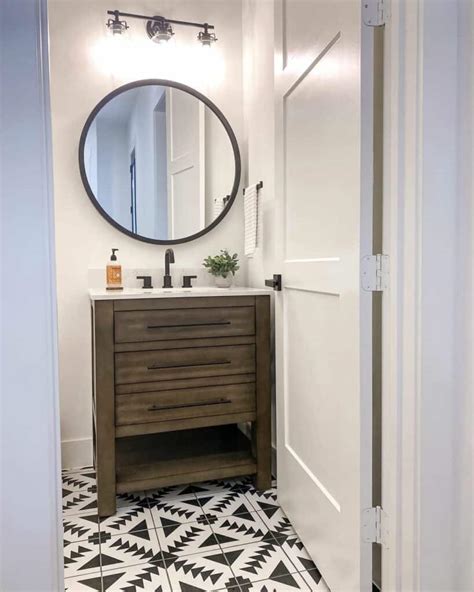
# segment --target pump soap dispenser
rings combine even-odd
[[[122,269],[121,265],[117,261],[117,256],[114,254],[120,249],[114,248],[112,250],[112,254],[110,258],[110,263],[107,264],[106,269],[106,290],[123,290],[122,281]]]

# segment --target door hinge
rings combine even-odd
[[[363,18],[364,24],[368,26],[375,27],[382,26],[386,24],[387,16],[387,4],[386,0],[362,0],[362,8]]]
[[[370,508],[366,509],[362,512],[362,538],[365,543],[376,543],[388,548],[388,516],[380,506]]]
[[[377,254],[363,257],[361,263],[361,284],[364,291],[383,291],[388,288],[389,276],[389,258],[387,255]]]

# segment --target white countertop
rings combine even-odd
[[[151,290],[147,290],[134,288],[125,288],[121,290],[89,289],[89,296],[92,301],[101,300],[135,299],[158,298],[188,297],[237,296],[249,296],[268,295],[272,294],[273,290],[264,288],[260,289],[243,287],[219,288],[215,287],[195,287],[191,288],[174,288],[170,289],[156,288]]]

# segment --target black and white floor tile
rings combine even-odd
[[[89,466],[71,471],[63,471],[63,503],[65,590],[69,592],[225,592],[294,592],[299,590],[329,592],[325,582],[278,504],[276,483],[268,492],[256,492],[250,478],[235,479],[164,488],[154,491],[117,495],[117,512],[113,517],[98,519],[95,473]]]

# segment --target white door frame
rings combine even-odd
[[[0,85],[2,89],[1,129],[3,141],[0,150],[1,167],[5,173],[1,179],[1,214],[2,330],[0,416],[2,442],[0,446],[1,457],[0,589],[10,592],[57,592],[64,590],[59,417],[57,330],[52,162],[49,81],[47,0],[1,0],[0,5],[0,50],[3,59],[0,65]]]
[[[419,64],[418,31],[419,25],[418,2],[402,3],[406,13],[401,15],[402,2],[391,5],[391,13],[385,26],[384,105],[384,251],[390,258],[390,289],[383,295],[382,416],[382,492],[383,506],[391,525],[388,545],[382,551],[382,585],[384,590],[416,590],[415,577],[417,559],[415,510],[416,490],[414,465],[417,461],[416,419],[419,391],[417,380],[417,320],[418,316],[417,285],[419,262],[416,257],[419,232],[419,222],[417,196],[419,179],[416,149],[421,115],[419,102],[418,71]],[[401,160],[407,163],[404,178],[400,174]],[[409,21],[409,26],[405,32],[404,42],[400,39],[401,31]],[[406,303],[402,314],[399,308],[402,300]],[[400,229],[404,222],[406,231],[402,237]],[[405,119],[401,119],[402,104],[405,109]],[[412,401],[410,405],[401,405],[402,400]],[[399,545],[402,531],[405,544]]]
[[[457,318],[462,291],[472,296],[472,276],[466,278],[462,271],[472,266],[472,227],[468,217],[472,214],[472,195],[468,196],[469,187],[458,184],[463,161],[472,159],[472,134],[473,106],[458,112],[466,90],[462,90],[463,77],[468,77],[472,99],[473,10],[460,1],[393,0],[391,4],[385,29],[384,100],[384,252],[390,256],[390,286],[383,299],[383,506],[388,518],[388,546],[383,549],[383,592],[431,590],[466,590],[466,575],[459,575],[463,562],[469,564],[468,533],[464,539],[457,536],[463,520],[472,521],[472,506],[458,512],[458,490],[470,476],[464,475],[456,482],[456,467],[452,468],[449,461],[457,457],[457,407],[463,400],[467,410],[472,379],[472,301],[465,307],[467,318]],[[457,56],[460,27],[465,27],[468,46],[465,55]],[[464,127],[470,128],[470,156],[459,142],[458,137]],[[459,377],[458,373],[463,358],[467,359],[466,375]],[[435,531],[431,518],[439,518],[438,537],[432,535]],[[463,268],[458,262],[461,253],[471,263]],[[472,429],[472,418],[467,420],[465,438]],[[433,339],[432,325],[437,325],[439,339]],[[436,482],[437,471],[446,477]],[[441,431],[434,436],[434,426],[439,426]],[[465,548],[456,547],[458,537]],[[442,446],[431,445],[441,440]]]

